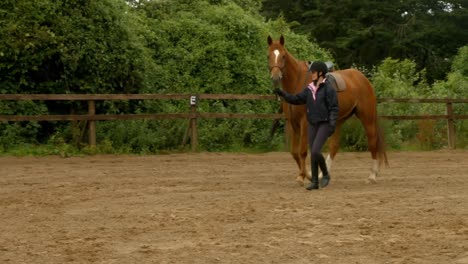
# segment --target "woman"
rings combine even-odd
[[[319,189],[318,178],[318,168],[319,166],[323,174],[321,185],[322,188],[327,186],[330,181],[330,176],[327,169],[325,160],[321,152],[321,150],[328,137],[334,133],[338,112],[338,104],[336,92],[326,79],[326,75],[328,72],[328,67],[324,62],[316,61],[310,65],[309,70],[312,76],[312,82],[301,92],[295,95],[290,94],[280,89],[275,89],[275,93],[284,98],[286,102],[297,105],[306,104],[307,110],[307,119],[309,124],[308,131],[308,139],[311,157],[312,182],[306,189],[308,190]]]

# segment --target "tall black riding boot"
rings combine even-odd
[[[329,183],[331,178],[328,172],[328,171],[324,157],[320,153],[316,159],[319,165],[323,175],[320,185],[322,188],[326,187]]]
[[[319,189],[318,178],[318,166],[317,161],[312,158],[311,163],[312,176],[311,183],[306,189],[308,190]]]

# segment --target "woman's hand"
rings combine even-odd
[[[273,92],[279,96],[284,97],[284,91],[279,88],[275,88]]]

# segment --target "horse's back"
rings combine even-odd
[[[371,83],[367,77],[360,71],[356,69],[351,68],[349,69],[339,70],[333,72],[340,74],[344,81],[345,81],[347,89],[349,89],[354,93],[365,96],[365,95],[373,97],[375,97],[374,89]]]
[[[347,69],[334,71],[336,73],[338,73],[345,78],[347,82],[354,81],[352,82],[361,83],[370,83],[366,76],[360,71],[356,69],[350,68],[351,69]]]

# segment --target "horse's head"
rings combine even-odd
[[[284,46],[284,37],[281,35],[280,39],[275,41],[268,35],[268,61],[270,73],[270,76],[275,85],[278,85],[280,80],[284,77],[283,73],[285,65],[285,59],[287,52]]]

